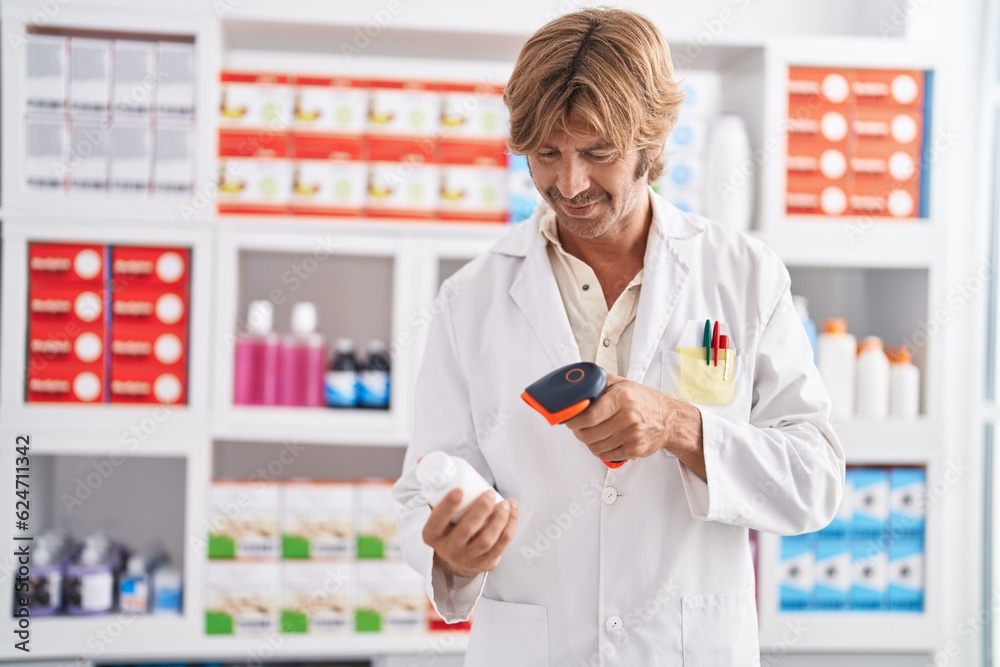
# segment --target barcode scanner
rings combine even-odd
[[[607,385],[607,374],[604,369],[591,362],[580,362],[561,367],[546,375],[527,387],[521,395],[524,401],[543,416],[552,425],[561,424],[586,410],[604,391]],[[613,469],[621,467],[628,459],[617,461],[604,461],[606,466]]]

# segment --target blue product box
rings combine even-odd
[[[852,580],[852,553],[846,540],[822,540],[816,542],[815,571],[815,609],[822,611],[843,611],[848,609]]]
[[[893,468],[890,475],[890,531],[893,540],[906,539],[914,539],[923,540],[925,528],[926,502],[926,470],[922,468]]]
[[[846,470],[846,478],[843,498],[835,516],[829,524],[816,533],[819,539],[843,540],[850,536],[853,517],[853,479],[854,469],[850,468]]]
[[[542,199],[535,186],[529,170],[527,156],[511,154],[508,157],[508,169],[507,178],[509,222],[514,223],[520,222],[530,217],[537,205]]]
[[[861,542],[853,545],[853,577],[850,595],[850,608],[854,611],[881,611],[887,608],[888,576],[888,554],[882,546],[875,542]]]
[[[921,540],[900,540],[893,542],[889,550],[889,567],[888,610],[899,612],[924,612],[924,579],[923,574],[924,546]]]
[[[804,611],[813,609],[813,597],[815,566],[814,541],[811,534],[781,537],[779,609],[784,612]]]
[[[850,536],[853,540],[873,540],[880,541],[888,529],[890,497],[888,469],[870,468],[858,468],[853,470],[852,479],[852,501],[853,511]]]

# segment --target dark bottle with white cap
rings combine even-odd
[[[388,409],[390,400],[390,362],[384,341],[376,339],[370,341],[367,350],[367,360],[364,368],[360,373],[358,388],[358,402],[360,407],[379,409]]]
[[[340,408],[352,408],[357,406],[358,364],[356,359],[354,342],[347,338],[336,339],[335,348],[335,354],[324,377],[324,397],[326,406]]]

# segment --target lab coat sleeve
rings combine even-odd
[[[414,431],[406,452],[402,475],[393,488],[399,542],[404,559],[413,569],[424,577],[426,593],[445,622],[454,623],[469,619],[485,584],[486,572],[470,579],[447,574],[433,563],[434,550],[423,541],[422,532],[431,510],[421,493],[415,474],[417,460],[430,451],[438,450],[467,459],[489,483],[493,484],[493,476],[479,450],[470,405],[469,390],[457,349],[451,317],[447,305],[430,326],[427,343],[416,386]]]
[[[681,474],[688,503],[694,518],[726,523],[779,534],[790,535],[814,531],[826,526],[833,519],[842,499],[846,463],[843,448],[831,424],[829,396],[814,362],[811,344],[791,299],[789,274],[775,254],[766,248],[758,261],[759,321],[762,327],[755,358],[749,423],[737,423],[701,408],[707,484],[681,464]]]

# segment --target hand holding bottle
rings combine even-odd
[[[454,489],[445,496],[441,502],[434,506],[423,531],[423,540],[435,551],[435,563],[448,573],[463,577],[470,578],[493,569],[499,564],[502,554],[514,536],[518,517],[518,509],[514,499],[495,503],[495,490],[484,491],[461,515],[457,522],[451,523],[462,502],[462,489]]]

